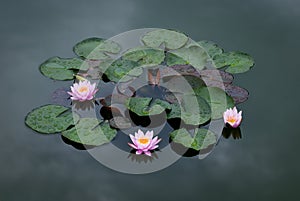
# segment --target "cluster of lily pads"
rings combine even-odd
[[[233,85],[233,74],[246,72],[254,65],[254,61],[248,54],[236,51],[232,52],[226,52],[215,43],[208,41],[193,42],[186,34],[172,30],[158,29],[146,33],[141,37],[140,46],[126,49],[115,41],[98,38],[85,39],[74,46],[73,51],[77,56],[73,58],[52,57],[40,65],[40,70],[43,75],[54,80],[74,80],[73,86],[65,91],[55,91],[55,97],[58,104],[48,104],[32,110],[27,116],[25,122],[31,129],[43,134],[56,134],[61,133],[63,137],[75,143],[91,146],[99,146],[114,140],[116,136],[123,134],[121,130],[136,128],[135,134],[128,136],[129,146],[136,150],[136,154],[145,154],[151,156],[151,152],[157,149],[160,141],[159,133],[152,133],[151,128],[151,120],[156,119],[159,125],[167,122],[174,128],[169,134],[170,143],[178,144],[188,149],[199,151],[215,145],[217,141],[217,135],[207,128],[210,123],[221,118],[232,127],[238,127],[241,120],[241,113],[237,113],[235,106],[247,100],[248,96],[248,91],[238,86]],[[97,118],[83,115],[78,112],[74,112],[74,108],[84,110],[91,107],[98,113]],[[110,82],[114,89],[110,94],[103,97],[101,93]],[[147,132],[143,133],[139,128],[147,128]]]

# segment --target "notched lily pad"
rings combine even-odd
[[[131,77],[136,77],[140,75],[143,71],[138,63],[134,61],[127,60],[121,59],[119,59],[115,61],[105,70],[104,74],[108,77],[108,79],[114,82],[117,82],[121,80],[122,78],[122,82],[125,82],[131,79]]]
[[[52,79],[57,80],[71,80],[74,78],[74,74],[80,69],[86,69],[88,68],[88,64],[82,60],[77,58],[66,58],[54,57],[49,59],[40,65],[40,70],[43,75]]]
[[[205,86],[206,86],[203,80],[199,77],[194,76],[190,75],[185,75],[181,76],[176,76],[165,78],[163,80],[164,82],[160,85],[166,88],[170,91],[176,93],[186,93],[186,92],[191,90],[196,87]]]
[[[70,109],[66,107],[58,105],[46,105],[35,109],[28,114],[25,120],[26,125],[30,127],[32,129],[40,133],[47,134],[59,133],[65,130],[70,126],[75,124],[78,120],[78,116],[74,119],[73,120],[73,115]]]
[[[184,128],[182,128],[171,132],[170,137],[171,138],[173,142],[178,143],[186,147],[186,148],[190,148],[195,150],[198,151],[205,149],[212,145],[216,144],[217,140],[216,135],[212,132],[206,129],[196,129],[193,134],[192,134]]]
[[[109,120],[109,125],[110,123],[111,127],[118,129],[124,129],[131,128],[133,126],[130,120],[131,119],[129,119],[125,117],[120,116],[116,116]]]
[[[170,110],[171,109],[171,105],[168,102],[158,99],[153,100],[152,98],[134,97],[133,98],[129,98],[126,103],[126,107],[131,111],[140,116],[145,116],[156,115],[160,114],[166,110]]]
[[[79,143],[84,145],[99,146],[103,144],[108,143],[116,136],[117,132],[115,129],[110,128],[110,126],[108,122],[99,121],[98,119],[92,118],[81,118],[78,124],[77,124],[72,128],[63,132],[62,133],[63,136],[68,139],[74,142]]]
[[[223,53],[223,49],[221,48],[215,43],[211,41],[208,41],[205,40],[197,42],[202,48],[204,48],[211,58],[213,58],[215,56]]]
[[[254,64],[254,62],[253,58],[249,55],[245,53],[239,52],[227,52],[229,53],[225,53],[218,55],[217,54],[214,58],[214,61],[217,68],[220,68],[228,66],[228,67],[225,71],[229,73],[233,73],[233,74],[246,72],[246,71],[250,70],[251,66],[252,68]]]
[[[168,52],[182,59],[180,60],[185,62],[180,63],[178,59],[174,59],[174,56],[171,57],[173,61],[174,60],[177,62],[171,62],[167,60],[167,64],[169,65],[170,64],[174,65],[177,64],[189,64],[196,68],[196,69],[201,70],[206,66],[210,58],[209,56],[204,49],[199,46],[189,46],[191,47],[178,49],[170,52]]]
[[[249,92],[245,89],[238,86],[230,85],[225,85],[225,90],[227,94],[233,98],[235,104],[243,103],[244,102],[248,99],[249,95]]]
[[[234,102],[232,98],[225,93],[222,89],[215,87],[198,87],[200,88],[195,88],[193,92],[194,93],[198,96],[199,96],[205,99],[208,103],[210,105],[212,114],[211,115],[212,119],[218,119],[222,117],[223,116],[223,112],[227,110],[225,109],[231,108],[234,106]]]
[[[177,55],[170,52],[168,52],[166,56],[166,60],[167,66],[182,65],[188,65],[189,62],[183,59],[182,57],[178,56]]]
[[[139,65],[158,65],[162,63],[164,61],[165,55],[163,50],[157,48],[153,48],[145,47],[141,46],[143,47],[139,47],[131,49],[130,49],[123,54],[123,59],[128,60],[134,61],[139,63]]]
[[[230,84],[232,83],[234,78],[232,74],[220,70],[208,69],[207,70],[203,70],[199,72],[200,75],[202,79],[203,79],[207,86],[216,86],[214,87],[221,85],[223,86],[225,84]]]
[[[106,40],[101,38],[88,38],[78,43],[74,46],[73,50],[78,56],[89,59],[96,59],[98,60],[103,59],[107,59],[110,57],[106,54],[109,53],[115,54],[118,53],[121,49],[121,47],[115,42],[110,40]]]
[[[156,30],[149,32],[143,36],[142,41],[145,45],[150,47],[157,48],[162,46],[162,44],[165,48],[173,50],[173,49],[177,49],[182,47],[187,43],[189,39],[185,34],[170,30],[163,29],[160,29]]]
[[[168,120],[169,119],[179,118],[183,120],[185,124],[194,125],[198,125],[203,124],[207,122],[211,119],[211,110],[209,104],[202,98],[198,96],[190,95],[189,96],[188,94],[183,96],[182,101],[179,102],[171,105],[171,111],[167,116]]]

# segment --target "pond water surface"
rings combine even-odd
[[[281,1],[277,0],[247,1],[231,0],[227,1],[215,0],[183,1],[171,0],[157,1],[134,0],[90,1],[33,1],[3,0],[0,9],[1,33],[1,72],[0,76],[1,90],[0,185],[0,200],[6,201],[91,200],[111,201],[126,200],[246,200],[299,200],[298,188],[300,162],[298,154],[299,140],[298,113],[300,96],[297,89],[300,71],[299,64],[300,6],[300,2],[296,0]],[[129,175],[116,172],[105,167],[92,158],[88,152],[76,149],[64,143],[59,135],[47,136],[35,133],[24,125],[24,118],[31,109],[51,102],[51,92],[60,87],[67,87],[73,83],[53,81],[41,75],[38,69],[39,64],[52,56],[73,57],[72,46],[80,40],[93,36],[108,38],[125,31],[146,27],[171,28],[185,32],[194,40],[213,40],[227,51],[238,50],[249,53],[256,61],[255,67],[247,73],[235,76],[235,83],[249,90],[250,94],[249,100],[238,107],[243,110],[244,118],[241,128],[242,139],[222,138],[212,153],[203,160],[183,158],[164,170],[146,175]]]

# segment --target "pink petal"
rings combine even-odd
[[[151,157],[151,152],[149,151],[144,152],[146,155]]]
[[[153,131],[147,131],[145,135],[147,137],[151,139],[153,138]]]
[[[137,150],[136,153],[138,155],[140,155],[144,152],[141,150]]]
[[[138,148],[134,145],[130,143],[127,144],[134,149],[136,149]]]

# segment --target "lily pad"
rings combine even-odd
[[[76,58],[66,58],[54,57],[49,59],[40,65],[40,70],[43,75],[52,79],[57,80],[71,80],[74,78],[74,74],[76,74],[80,69],[85,71],[88,67],[88,63],[87,63],[80,59]]]
[[[187,43],[189,39],[185,34],[170,30],[163,29],[160,29],[156,30],[149,32],[143,36],[142,41],[145,45],[150,47],[157,48],[163,45],[164,45],[165,48],[173,50],[173,49],[177,49],[182,47]]]
[[[204,49],[199,46],[191,46],[187,48],[183,48],[171,51],[170,53],[171,53],[182,59],[181,61],[185,61],[183,63],[179,63],[178,59],[175,64],[189,64],[196,68],[196,69],[201,70],[205,67],[210,58],[209,56]],[[171,63],[170,61],[166,63]],[[171,64],[174,65],[174,62]]]
[[[166,77],[184,75],[191,75],[199,77],[200,75],[198,71],[193,66],[189,65],[183,65],[177,64],[179,65],[174,65],[163,68],[160,69],[161,76],[162,78]]]
[[[249,95],[249,92],[245,89],[238,86],[230,85],[225,85],[225,90],[227,94],[233,98],[235,104],[243,103],[244,102],[248,99]]]
[[[233,74],[246,72],[247,71],[254,65],[254,61],[252,57],[249,55],[245,53],[239,52],[227,52],[229,53],[225,53],[218,55],[217,54],[214,58],[214,61],[217,68],[220,68],[228,66],[228,67],[225,71],[229,73],[233,73]]]
[[[104,122],[99,120],[95,118],[81,118],[78,124],[77,124],[72,128],[63,132],[62,133],[63,136],[68,139],[74,142],[79,143],[84,145],[99,146],[103,144],[108,143],[116,136],[117,132],[115,129],[112,129],[107,121]]]
[[[221,48],[215,43],[211,41],[208,41],[205,40],[197,42],[202,48],[204,48],[211,58],[213,58],[215,56],[223,53],[223,49]]]
[[[168,120],[169,119],[179,118],[183,120],[185,124],[194,125],[198,125],[203,124],[207,122],[211,119],[211,110],[209,105],[203,98],[191,95],[184,95],[182,100],[179,104],[177,103],[171,105],[171,111],[167,116]]]
[[[232,83],[234,78],[232,74],[220,70],[208,69],[207,70],[203,70],[199,72],[200,75],[202,79],[203,79],[207,86],[217,86],[226,84],[230,84]]]
[[[95,59],[99,60],[104,59],[108,59],[109,57],[106,53],[111,53],[115,54],[119,52],[122,48],[116,42],[99,38],[88,38],[78,43],[74,46],[73,50],[78,56],[89,59]]]
[[[119,116],[115,116],[117,117],[114,117],[111,119],[109,121],[110,126],[117,129],[125,129],[130,128],[132,127],[132,123],[131,123],[130,119],[129,119],[125,117]]]
[[[187,75],[183,75],[185,76],[178,76],[168,77],[167,81],[164,77],[164,82],[160,85],[166,88],[170,91],[180,93],[185,93],[188,91],[193,89],[194,88],[202,86],[206,86],[203,80],[199,77]]]
[[[211,115],[212,119],[218,119],[222,117],[223,116],[223,112],[227,110],[225,109],[231,108],[234,106],[234,102],[232,98],[225,93],[222,89],[215,87],[201,87],[194,89],[194,91],[193,91],[196,95],[201,97],[205,99],[208,103],[210,105],[212,114]]]
[[[139,63],[139,65],[158,65],[162,63],[164,61],[165,55],[163,50],[156,48],[142,47],[138,47],[129,50],[123,54],[123,59],[128,60],[134,61]]]
[[[104,72],[108,78],[109,79],[114,82],[117,82],[121,80],[122,78],[122,83],[131,79],[131,76],[135,77],[140,75],[141,73],[142,75],[142,70],[140,66],[137,62],[128,60],[121,59],[117,59],[119,60],[114,61]]]
[[[179,56],[177,56],[177,55],[170,52],[168,52],[166,56],[166,60],[167,66],[182,65],[188,65],[188,61],[185,60]]]
[[[75,124],[78,118],[73,119],[73,115],[70,109],[66,107],[57,105],[46,105],[35,109],[28,114],[25,120],[26,125],[30,127],[32,129],[40,133],[47,134],[59,133],[65,130],[70,126]]]
[[[170,138],[171,138],[173,142],[181,144],[187,148],[190,148],[195,150],[198,151],[208,148],[211,144],[212,145],[216,144],[217,141],[216,136],[214,133],[206,129],[197,129],[195,130],[193,135],[188,131],[184,128],[181,128],[170,133]]]
[[[140,116],[147,116],[160,114],[166,110],[166,109],[169,110],[171,109],[171,105],[167,102],[159,99],[152,100],[154,99],[150,98],[146,97],[147,98],[139,97],[132,97],[134,98],[129,98],[126,103],[126,107],[131,111]]]

